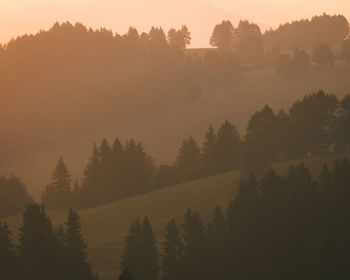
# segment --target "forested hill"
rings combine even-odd
[[[31,192],[37,199],[49,178],[47,174],[61,155],[67,160],[75,179],[80,178],[89,152],[95,141],[100,141],[104,137],[112,139],[118,136],[123,140],[133,138],[144,143],[145,147],[159,163],[171,163],[176,156],[176,150],[185,136],[190,135],[198,139],[203,136],[203,132],[210,124],[217,126],[225,120],[231,120],[243,134],[250,116],[266,104],[277,110],[288,108],[298,98],[321,89],[342,98],[348,91],[350,84],[347,74],[350,66],[344,60],[349,58],[349,44],[344,44],[344,55],[337,49],[333,50],[332,63],[326,62],[327,67],[319,66],[309,52],[308,57],[300,49],[302,69],[292,59],[284,56],[288,70],[274,71],[280,53],[271,52],[264,42],[264,36],[256,24],[246,21],[234,25],[227,20],[213,27],[213,34],[209,39],[214,49],[183,52],[191,40],[190,30],[185,26],[169,30],[155,28],[141,34],[133,27],[125,34],[115,34],[106,29],[91,30],[82,24],[58,23],[48,30],[32,35],[21,36],[0,47],[0,125],[2,132],[0,143],[0,167],[3,171],[2,175],[16,174],[24,180]],[[333,28],[339,29],[338,35],[339,45],[343,43],[343,25],[332,25],[337,18],[324,15],[328,33],[333,33]],[[324,25],[317,25],[317,29],[324,35]]]
[[[119,270],[119,263],[130,222],[138,217],[148,216],[152,222],[153,228],[157,238],[163,237],[166,224],[170,219],[175,218],[180,222],[188,206],[194,211],[199,211],[204,221],[209,221],[216,204],[226,209],[230,198],[234,197],[238,189],[242,173],[238,170],[168,187],[163,189],[115,202],[88,209],[79,210],[82,221],[82,231],[88,242],[89,258],[95,271],[97,271],[103,280],[114,280]],[[340,155],[316,157],[300,160],[279,163],[271,166],[281,175],[285,175],[291,164],[299,165],[302,161],[316,179],[326,163],[331,170],[335,158],[342,156]],[[67,215],[67,210],[62,211],[49,211],[54,227],[64,223]],[[9,223],[15,239],[21,222],[21,214],[4,219]]]

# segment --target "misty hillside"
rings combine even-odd
[[[242,59],[239,54],[229,60],[232,65],[211,64],[210,57],[216,50],[199,49],[184,51],[169,44],[166,34],[167,30],[152,28],[149,33],[140,33],[132,27],[125,35],[114,34],[108,29],[88,29],[83,24],[57,23],[46,31],[41,31],[35,35],[26,35],[11,41],[0,49],[0,124],[2,131],[0,142],[0,167],[5,175],[14,173],[20,176],[28,186],[31,193],[37,198],[48,181],[50,172],[59,157],[63,155],[76,180],[80,178],[92,146],[104,137],[111,139],[119,136],[122,140],[133,138],[142,142],[158,164],[172,162],[183,137],[190,135],[202,140],[203,133],[209,124],[217,125],[227,119],[236,125],[242,135],[250,116],[266,104],[277,110],[289,108],[292,103],[306,94],[322,89],[341,98],[349,92],[349,77],[350,65],[341,60],[337,61],[334,67],[315,67],[309,75],[286,78],[276,74],[273,63],[275,58],[260,51],[261,57],[256,60]],[[220,81],[220,73],[224,70],[229,73],[226,81]],[[273,34],[284,39],[285,31],[280,35],[282,27]],[[341,46],[343,33],[336,35]],[[262,40],[262,32],[258,30],[257,35]],[[210,75],[218,75],[212,82]],[[255,29],[260,29],[252,24]]]
[[[157,237],[163,236],[164,230],[167,223],[171,218],[175,218],[180,222],[186,210],[189,206],[195,211],[200,211],[204,220],[208,220],[214,209],[215,205],[226,207],[230,199],[234,197],[237,191],[241,176],[241,171],[236,171],[171,186],[161,190],[93,208],[85,209],[80,211],[83,227],[83,231],[89,245],[89,258],[92,263],[94,269],[99,273],[103,280],[110,280],[114,279],[118,269],[118,262],[122,252],[123,246],[130,222],[138,217],[141,218],[147,216],[152,220],[153,228]],[[297,165],[302,162],[309,168],[314,176],[317,176],[322,169],[324,164],[331,166],[334,159],[338,156],[334,156],[307,158],[309,159],[282,162],[271,166],[281,175],[286,173],[291,164]],[[49,213],[55,226],[64,223],[67,214],[66,211],[50,211]],[[10,225],[13,232],[17,234],[21,216],[16,216],[5,219]]]

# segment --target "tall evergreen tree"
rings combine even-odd
[[[200,176],[202,165],[200,151],[200,149],[195,141],[192,137],[188,137],[190,138],[184,140],[178,152],[178,156],[177,157],[174,165],[178,172],[180,180],[189,180],[197,178]]]
[[[75,210],[70,209],[67,224],[66,222],[67,229],[65,241],[66,245],[66,257],[68,261],[68,268],[67,275],[65,279],[78,280],[93,280],[93,274],[87,261],[87,254],[86,252],[87,244],[82,235],[81,230],[81,225],[80,218],[78,214]]]
[[[12,242],[11,235],[7,224],[0,221],[0,279],[9,280],[14,280],[18,279],[18,275],[16,275],[17,271],[17,267],[16,266],[17,264],[15,256],[15,251],[14,246]]]
[[[142,279],[142,272],[139,272],[140,262],[141,256],[140,258],[141,250],[141,223],[137,217],[136,221],[131,223],[128,234],[126,238],[126,242],[121,260],[121,271],[128,270],[135,280]]]
[[[229,122],[225,121],[218,131],[217,141],[216,148],[216,164],[219,172],[223,172],[231,170],[238,167],[241,163],[242,143],[239,135],[235,127]]]
[[[29,280],[33,279],[42,280],[52,279],[53,280],[60,280],[64,277],[63,274],[65,266],[64,264],[64,260],[60,259],[61,253],[60,255],[61,249],[58,242],[51,225],[51,221],[47,215],[43,206],[35,204],[29,206],[23,215],[22,224],[20,228],[18,252],[18,256],[21,268],[22,279]]]
[[[159,257],[156,242],[155,236],[151,225],[148,218],[146,216],[142,224],[141,245],[142,262],[141,264],[143,275],[142,279],[147,280],[158,280],[160,271],[159,270]]]
[[[217,172],[217,155],[216,151],[217,139],[216,134],[212,126],[209,126],[205,138],[205,140],[202,146],[202,152],[203,168],[203,172],[206,176],[214,174]]]
[[[177,226],[175,220],[171,220],[167,225],[166,230],[165,241],[163,244],[163,254],[162,258],[163,270],[163,280],[174,280],[181,279],[182,275],[181,270],[181,263],[183,255],[183,244],[181,240],[179,228]]]
[[[45,191],[42,196],[42,202],[50,208],[62,208],[69,207],[72,202],[71,176],[62,158],[59,158],[56,166],[52,173],[52,182],[47,186]]]
[[[203,261],[206,261],[204,256],[206,256],[205,252],[206,252],[205,244],[206,238],[204,228],[204,226],[198,213],[193,213],[191,209],[189,208],[186,213],[184,218],[184,222],[182,226],[183,231],[184,249],[184,275],[185,279],[200,279],[205,277],[205,272],[202,267]]]

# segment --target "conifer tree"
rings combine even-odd
[[[16,263],[14,245],[13,245],[10,232],[7,224],[0,221],[0,279],[12,280],[16,280],[16,270],[17,272]]]
[[[42,196],[42,202],[50,208],[64,208],[70,206],[72,202],[72,190],[70,185],[71,183],[71,176],[62,158],[59,158],[56,166],[52,173],[52,182],[47,186],[45,191]]]
[[[202,167],[201,157],[200,153],[200,149],[195,141],[192,137],[188,137],[190,138],[184,140],[180,148],[174,165],[178,172],[180,180],[189,180],[194,179],[199,177]]]
[[[100,160],[98,147],[95,142],[93,150],[88,163],[84,171],[84,176],[82,181],[82,185],[79,198],[80,203],[84,206],[96,204],[100,197],[100,189],[99,191],[100,178],[101,160]]]
[[[139,273],[141,248],[141,223],[137,217],[136,221],[131,223],[127,237],[126,236],[126,241],[123,254],[121,260],[121,270],[128,270],[135,280],[140,276],[142,280],[142,274],[137,274]]]
[[[205,251],[205,246],[206,238],[204,230],[204,226],[198,213],[193,213],[191,209],[189,208],[186,213],[184,218],[184,222],[182,226],[183,231],[184,249],[184,274],[186,277],[186,279],[200,279],[205,277],[205,273],[203,269],[202,264],[207,260],[203,260],[203,256]]]
[[[18,256],[21,268],[22,278],[20,279],[32,279],[45,280],[49,279],[56,280],[61,280],[63,277],[62,273],[64,272],[65,262],[61,258],[61,249],[51,225],[51,221],[47,215],[43,206],[34,204],[27,207],[27,209],[23,215],[22,224],[20,228],[18,252]]]
[[[241,163],[242,143],[239,135],[235,127],[229,122],[225,121],[220,128],[218,132],[216,148],[216,163],[217,167],[220,172],[224,172],[232,170],[238,167]]]
[[[202,146],[202,151],[203,169],[204,175],[211,175],[216,173],[217,171],[217,156],[216,152],[217,138],[214,130],[212,126],[209,126],[205,138],[205,140]]]
[[[142,279],[147,280],[159,280],[159,257],[156,242],[155,236],[151,225],[148,218],[145,217],[142,225],[141,242],[141,250],[142,257],[141,270],[143,273]],[[136,278],[137,280],[142,278]]]
[[[179,228],[177,226],[175,220],[171,220],[168,224],[166,228],[165,242],[163,244],[163,254],[162,258],[163,270],[163,280],[174,280],[181,279],[181,263],[183,255],[183,244],[181,240]]]
[[[87,261],[87,254],[86,252],[87,244],[82,235],[81,230],[81,225],[80,218],[78,214],[75,210],[70,209],[69,212],[68,221],[66,224],[67,228],[66,237],[66,252],[69,265],[66,279],[77,280],[86,280],[93,279],[93,274]]]

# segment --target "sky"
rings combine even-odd
[[[148,31],[151,26],[162,26],[166,31],[173,27],[179,27],[183,24],[188,25],[192,33],[192,42],[191,47],[208,47],[208,39],[215,24],[225,19],[230,19],[235,25],[241,19],[248,19],[259,24],[263,30],[271,27],[275,27],[284,22],[302,18],[307,18],[324,12],[332,14],[343,14],[350,20],[350,0],[224,0],[99,0],[0,0],[0,42],[5,43],[14,37],[28,33],[35,33],[42,29],[47,29],[56,22],[69,21],[73,23],[80,22],[87,26],[95,28],[105,27],[121,34],[126,32],[129,26],[134,26],[140,31]]]

